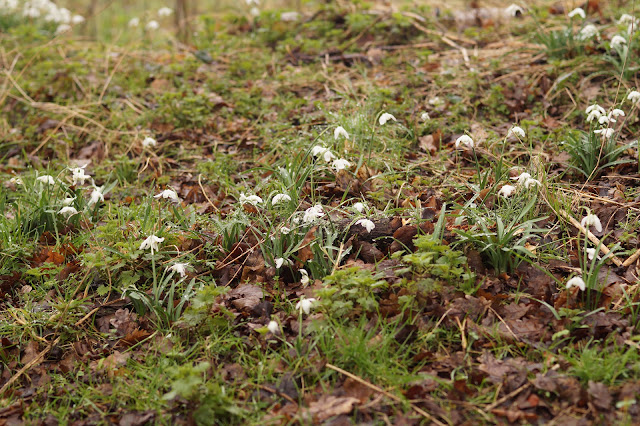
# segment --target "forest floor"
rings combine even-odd
[[[225,15],[203,15],[193,22],[190,40],[178,42],[165,16],[154,31],[148,17],[135,26],[123,15],[108,42],[86,36],[81,21],[67,32],[43,20],[0,12],[0,332],[0,424],[449,424],[637,424],[640,420],[640,251],[639,71],[640,40],[635,0],[606,5],[591,0],[582,12],[545,1],[524,10],[516,8],[444,9],[427,5],[395,7],[351,1],[306,6],[301,14],[268,8]]]

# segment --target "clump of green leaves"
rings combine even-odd
[[[604,138],[592,131],[588,133],[580,131],[575,131],[568,134],[565,144],[566,149],[571,158],[571,167],[584,175],[587,179],[591,179],[606,168],[611,167],[631,161],[632,160],[618,159],[624,151],[633,147],[635,142],[619,146],[616,142],[616,137]]]
[[[238,406],[234,404],[231,396],[227,394],[225,387],[220,385],[217,380],[206,380],[206,376],[211,367],[208,362],[202,362],[194,366],[190,364],[180,366],[172,371],[173,379],[170,392],[164,395],[164,399],[169,400],[179,397],[186,399],[195,408],[192,414],[194,420],[198,425],[213,424],[239,424],[243,412]]]
[[[375,312],[378,308],[377,292],[378,293],[388,287],[388,283],[382,279],[382,274],[359,268],[360,267],[353,267],[346,269],[337,271],[324,279],[324,287],[316,292],[316,296],[320,299],[323,306],[331,315],[338,317],[351,316],[357,310],[368,312]]]

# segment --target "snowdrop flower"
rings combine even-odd
[[[313,304],[316,300],[315,298],[311,298],[307,299],[303,296],[297,304],[296,303],[295,309],[300,311],[301,313],[303,312],[308,315]]]
[[[90,198],[88,202],[88,205],[92,206],[90,205],[96,204],[101,201],[103,202],[104,200],[104,196],[102,192],[103,188],[101,187],[95,187],[90,196]]]
[[[585,250],[587,254],[589,260],[593,260],[597,253],[597,250],[594,248],[586,248]],[[597,258],[600,259],[599,255]]]
[[[619,35],[615,35],[611,40],[610,42],[611,48],[615,49],[616,50],[620,48],[624,45],[626,45],[627,41],[625,38]]]
[[[603,128],[605,129],[600,129],[594,130],[595,135],[596,134],[600,134],[601,135],[603,139],[607,139],[611,138],[614,132],[614,129],[610,128]]]
[[[625,24],[634,23],[636,20],[636,18],[628,14],[624,14],[619,18],[618,23],[618,24],[627,25]]]
[[[62,202],[63,205],[66,206],[70,206],[76,199],[76,197],[66,197]]]
[[[280,18],[281,22],[293,22],[298,21],[300,16],[298,12],[293,11],[289,11],[291,12],[285,12],[281,13]]]
[[[23,16],[27,18],[32,18],[34,19],[40,17],[41,13],[39,9],[35,7],[26,7],[23,12]]]
[[[158,10],[158,16],[161,17],[166,17],[170,16],[173,12],[173,11],[171,8],[167,7],[163,7]]]
[[[332,164],[333,168],[338,172],[339,171],[350,167],[351,163],[345,159],[336,159]]]
[[[384,112],[379,118],[379,123],[381,126],[386,124],[389,120],[397,121],[396,119],[392,114]]]
[[[75,185],[81,184],[81,185],[85,183],[85,181],[91,178],[91,176],[85,174],[84,165],[83,167],[71,168],[69,169],[72,173],[72,184]]]
[[[529,178],[524,181],[523,186],[526,188],[524,189],[529,189],[532,185],[539,186],[541,185],[541,182],[538,180],[533,178]]]
[[[306,210],[303,217],[303,221],[306,225],[313,222],[317,219],[323,217],[325,214],[321,205],[320,204],[316,204],[316,205],[307,209]]]
[[[583,41],[594,37],[597,37],[599,33],[597,28],[596,26],[592,24],[588,24],[582,28],[578,35],[578,39],[583,40]]]
[[[516,187],[512,185],[503,185],[501,189],[499,190],[498,194],[506,198],[510,197],[516,190]]]
[[[366,230],[369,234],[375,227],[375,226],[374,222],[368,219],[364,218],[360,219],[355,222],[355,225],[359,225],[366,229]]]
[[[260,14],[260,10],[256,7],[254,7],[250,9],[250,14],[255,17],[259,16]]]
[[[623,110],[619,109],[613,109],[608,115],[608,120],[615,123],[617,121],[616,119],[621,116],[623,117],[625,116],[625,112]]]
[[[516,17],[521,16],[524,12],[524,10],[519,6],[515,4],[512,4],[509,6],[504,10],[506,15],[512,17]]]
[[[153,31],[158,29],[159,27],[159,23],[153,19],[146,24],[145,29],[149,31]]]
[[[579,276],[576,276],[572,278],[566,283],[566,288],[568,289],[572,287],[578,287],[581,291],[585,291],[586,287],[586,285],[583,279]]]
[[[151,137],[147,137],[143,140],[142,145],[145,149],[146,148],[157,145],[157,141],[153,138]]]
[[[423,112],[421,115],[421,120],[423,121],[427,121],[431,119],[429,114],[427,112]]]
[[[588,229],[590,226],[594,226],[597,232],[602,232],[603,228],[600,220],[597,215],[590,213],[589,212],[581,221],[581,225],[586,228]]]
[[[586,108],[587,120],[586,118],[587,122],[590,122],[595,119],[599,119],[606,114],[606,111],[602,107],[597,104],[594,104]]]
[[[361,214],[365,207],[365,206],[362,202],[356,202],[352,207]]]
[[[58,213],[68,218],[78,213],[77,209],[76,209],[73,207],[69,206],[65,206],[58,211]]]
[[[522,139],[526,138],[525,137],[525,133],[523,129],[521,127],[517,126],[513,126],[509,131],[507,135],[507,136],[514,135],[519,138]]]
[[[630,92],[627,97],[628,100],[635,104],[640,104],[640,92],[634,90]]]
[[[342,136],[346,139],[350,139],[348,138],[350,137],[348,133],[342,126],[338,126],[334,131],[334,139],[337,140],[338,140],[340,136]]]
[[[465,134],[465,135],[460,136],[455,142],[455,149],[459,149],[461,145],[466,146],[464,147],[472,148],[474,147],[474,143],[473,139],[469,136]]]
[[[55,183],[55,179],[50,175],[42,175],[36,179],[37,181],[51,185],[54,185]]]
[[[268,323],[267,328],[272,334],[276,334],[279,330],[279,326],[277,322],[273,320],[272,320]]]
[[[574,18],[575,16],[579,16],[580,18],[585,19],[586,17],[585,11],[581,8],[579,7],[572,10],[572,11],[568,13],[568,17],[570,18]]]
[[[77,25],[85,22],[85,18],[83,16],[79,15],[74,15],[71,20],[72,24]]]
[[[23,180],[19,177],[13,177],[8,181],[11,183],[17,185],[24,185],[24,184]]]
[[[276,205],[282,202],[286,202],[291,201],[291,197],[288,195],[283,193],[279,193],[274,196],[271,201],[271,204],[275,206]]]
[[[304,286],[308,285],[310,281],[310,279],[307,271],[305,270],[307,269],[300,269],[299,271],[301,275],[301,284]]]
[[[284,235],[286,235],[290,233],[291,231],[291,229],[285,226],[283,226],[280,228],[280,232]]]
[[[151,235],[145,239],[141,244],[139,248],[139,250],[143,250],[150,249],[153,256],[155,250],[157,252],[159,243],[161,243],[165,240],[164,238],[160,238],[154,235]]]
[[[128,23],[128,27],[133,28],[138,27],[140,23],[140,19],[137,17],[133,17],[135,18],[130,19]]]
[[[519,175],[519,176],[510,178],[513,180],[517,180],[517,184],[519,185],[523,185],[526,180],[531,179],[531,175],[529,173],[525,172],[524,172]]]
[[[336,157],[331,152],[328,148],[327,148],[317,145],[312,148],[312,155],[315,157],[323,156],[324,159],[327,163]]]
[[[178,273],[181,277],[185,277],[186,275],[186,268],[190,265],[187,263],[176,263],[171,266],[167,268],[167,271],[172,271]]]
[[[280,269],[283,265],[285,261],[285,259],[283,258],[275,258],[274,260],[276,269]]]
[[[263,202],[262,198],[256,195],[251,195],[247,196],[243,193],[241,193],[239,198],[239,202],[242,204],[246,204],[247,203],[252,205],[255,206],[262,203]]]
[[[71,30],[71,26],[67,24],[60,24],[56,29],[55,34],[58,35],[66,32],[70,30]]]
[[[176,203],[180,203],[180,199],[176,191],[172,189],[165,189],[160,193],[154,196],[154,198],[159,199],[159,198],[168,199]]]

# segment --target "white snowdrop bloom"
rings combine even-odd
[[[589,212],[581,221],[581,225],[586,228],[588,229],[590,226],[594,226],[597,232],[602,232],[603,228],[600,220],[597,215],[590,213]]]
[[[531,179],[531,175],[529,173],[525,172],[524,172],[519,175],[519,176],[510,178],[513,180],[516,180],[518,185],[523,185],[524,183],[527,179]]]
[[[72,175],[71,180],[72,178],[72,184],[75,185],[81,184],[81,185],[85,183],[85,181],[91,179],[91,176],[85,174],[85,170],[83,165],[83,167],[72,168],[68,169],[71,171]]]
[[[26,7],[23,11],[23,16],[27,18],[33,18],[31,19],[39,18],[41,14],[40,10],[38,8],[34,7]]]
[[[88,203],[89,206],[96,204],[99,202],[104,201],[104,196],[102,192],[103,188],[101,187],[95,187],[90,196]]]
[[[629,24],[630,23],[634,23],[636,20],[636,18],[631,15],[627,14],[623,14],[619,19],[617,23],[623,25]]]
[[[576,276],[572,278],[566,283],[566,288],[568,289],[572,287],[578,287],[581,291],[585,291],[586,287],[586,284],[583,279],[579,276]]]
[[[23,180],[19,177],[13,177],[8,181],[11,183],[17,185],[24,185],[24,184]]]
[[[360,213],[364,210],[365,206],[362,202],[358,202],[352,205],[353,208]]]
[[[288,195],[283,193],[279,193],[274,196],[271,201],[271,204],[275,206],[276,205],[282,202],[286,202],[291,201],[291,197]]]
[[[60,24],[56,29],[55,34],[58,35],[66,32],[71,30],[71,26],[67,24]]]
[[[455,142],[455,148],[458,149],[462,145],[465,147],[472,148],[474,147],[474,143],[473,139],[469,136],[465,134],[457,138]]]
[[[14,11],[18,6],[18,1],[16,0],[0,0],[0,10],[7,11],[7,12]]]
[[[297,304],[296,303],[295,309],[306,314],[309,314],[312,307],[312,306],[316,300],[315,298],[311,298],[307,299],[303,296]]]
[[[397,123],[396,117],[389,113],[384,112],[379,118],[379,123],[380,125],[384,125],[390,120],[396,121]]]
[[[598,119],[598,123],[601,125],[607,125],[610,121],[610,120],[609,116],[602,116]]]
[[[267,328],[272,334],[276,334],[279,330],[279,326],[277,322],[273,320],[272,320],[268,323]]]
[[[176,263],[166,269],[169,271],[172,271],[178,273],[181,277],[185,277],[186,275],[186,268],[190,265],[187,263]]]
[[[510,197],[516,190],[516,187],[512,185],[503,185],[501,189],[499,190],[498,194],[506,198]]]
[[[375,227],[375,223],[369,219],[363,218],[358,220],[355,223],[355,225],[359,225],[366,229],[366,230],[369,234]]]
[[[437,106],[441,105],[445,102],[440,98],[441,97],[435,96],[428,100],[428,102],[430,105]]]
[[[145,26],[145,29],[149,31],[153,31],[159,29],[160,26],[158,22],[154,20],[150,20]]]
[[[157,144],[157,142],[154,138],[150,137],[146,137],[142,142],[142,146],[145,148],[151,147],[153,146],[154,148]]]
[[[255,17],[258,17],[260,15],[260,11],[259,8],[255,7],[254,7],[250,9],[250,14]]]
[[[508,132],[507,136],[514,135],[519,138],[522,139],[524,139],[526,135],[525,136],[525,132],[521,127],[517,126],[513,126]]]
[[[431,119],[430,115],[426,112],[423,112],[421,115],[421,120],[423,121],[427,121]]]
[[[280,232],[284,235],[286,235],[290,233],[291,231],[291,229],[286,226],[282,226],[280,229]]]
[[[597,104],[593,104],[586,108],[585,113],[589,115],[594,114],[596,118],[598,118],[606,114],[606,112],[603,107]]]
[[[600,129],[594,130],[595,135],[596,134],[600,134],[601,135],[603,139],[607,139],[611,138],[614,133],[614,129],[610,128],[603,128],[605,129]]]
[[[243,193],[241,193],[239,198],[239,202],[242,204],[250,204],[254,206],[255,206],[262,203],[263,202],[262,198],[256,195],[250,195],[248,196]]]
[[[62,202],[63,205],[66,206],[70,206],[76,199],[76,197],[66,197]]]
[[[616,119],[621,116],[623,117],[625,116],[625,112],[623,110],[619,109],[614,109],[608,114],[608,118],[610,122],[614,122],[618,121]]]
[[[283,258],[275,258],[274,260],[276,269],[280,269],[283,265],[285,263],[285,259]]]
[[[588,24],[581,29],[578,35],[578,39],[583,40],[583,41],[592,38],[597,37],[599,33],[597,28],[596,26],[592,24]]]
[[[335,160],[332,164],[332,166],[336,171],[337,172],[348,168],[351,167],[351,163],[347,160],[342,158]]]
[[[166,17],[170,16],[173,12],[173,11],[171,8],[167,7],[163,7],[158,10],[158,16],[161,17]]]
[[[77,209],[76,209],[73,207],[69,206],[65,206],[58,211],[58,213],[68,218],[78,213]]]
[[[152,256],[154,253],[154,251],[158,251],[159,243],[161,243],[165,240],[164,238],[160,238],[154,235],[151,235],[145,239],[141,244],[139,248],[139,250],[143,250],[150,249]]]
[[[253,5],[258,6],[260,5],[260,1],[258,0],[245,0],[245,1],[248,6],[252,6]]]
[[[304,286],[308,285],[310,281],[310,279],[307,271],[305,270],[307,269],[300,269],[299,271],[301,275],[301,284]]]
[[[289,11],[291,12],[285,12],[281,13],[280,18],[281,21],[286,22],[293,22],[298,21],[300,17],[300,13],[293,11]]]
[[[71,19],[71,23],[75,25],[81,24],[85,22],[85,18],[83,16],[75,14]]]
[[[154,196],[154,198],[159,199],[159,198],[168,199],[176,203],[180,203],[181,201],[176,191],[172,189],[165,189],[160,193]]]
[[[512,4],[510,5],[504,9],[505,14],[508,16],[512,17],[516,17],[520,16],[524,13],[524,9],[518,5],[516,4]]]
[[[596,256],[597,252],[596,248],[586,248],[585,250],[587,254],[589,260],[593,260]],[[597,258],[600,259],[599,255]]]
[[[633,103],[638,104],[640,104],[640,92],[633,90],[628,94],[627,99]]]
[[[50,175],[41,175],[43,176],[39,176],[36,180],[42,183],[45,183],[50,185],[54,185],[55,183],[55,179]]]
[[[335,157],[328,148],[323,147],[318,145],[319,146],[314,146],[312,149],[312,154],[315,158],[316,157],[322,156],[325,162],[329,163],[331,160],[335,158]]]
[[[348,133],[342,126],[338,126],[334,131],[334,139],[337,140],[342,136],[343,137],[346,139],[350,139],[348,138],[350,137]]]
[[[586,121],[589,122],[593,121],[595,118],[599,123],[601,118],[606,116],[600,114],[600,112],[596,110],[594,110],[587,114],[587,116]]]
[[[529,189],[532,185],[539,186],[541,186],[541,182],[538,180],[533,178],[529,178],[524,181],[523,186],[526,188],[524,189]]]
[[[577,16],[578,16],[583,19],[587,18],[586,17],[586,14],[584,10],[582,8],[578,7],[569,12],[568,15],[569,18],[573,18]]]
[[[128,27],[133,28],[138,27],[140,23],[140,19],[137,17],[133,17],[135,18],[130,19],[128,23]]]
[[[619,35],[615,35],[611,40],[610,43],[611,47],[616,50],[620,48],[624,45],[626,45],[627,41],[625,38]]]
[[[316,204],[316,205],[309,208],[305,210],[303,218],[303,223],[308,224],[313,222],[317,219],[323,217],[325,214],[321,205],[320,204]]]

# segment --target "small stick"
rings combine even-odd
[[[492,410],[504,402],[520,393],[524,390],[530,386],[530,383],[526,383],[517,389],[497,400],[493,403],[484,408],[485,412],[491,411]]]
[[[0,395],[4,394],[6,390],[26,372],[34,366],[38,364],[43,360],[46,355],[60,340],[61,335],[52,342],[32,360],[21,368],[18,372],[11,377],[0,389]]]
[[[382,394],[395,401],[400,403],[404,403],[404,400],[380,388],[349,372],[331,364],[327,362],[326,367],[327,367],[344,375],[368,387],[373,390]],[[431,421],[439,426],[445,426],[445,424],[441,422],[437,419],[428,413],[424,410],[418,407],[409,401],[408,401],[412,409],[427,419]]]
[[[626,260],[622,263],[623,268],[624,267],[627,267],[634,263],[640,256],[640,249],[638,250]]]

